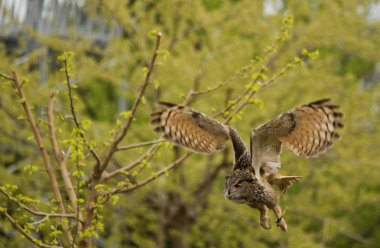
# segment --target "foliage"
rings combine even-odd
[[[67,40],[54,36],[45,36],[27,28],[25,32],[39,43],[41,48],[32,50],[26,63],[14,66],[13,62],[26,48],[24,42],[12,53],[1,52],[0,71],[11,77],[7,72],[10,67],[16,70],[54,169],[66,212],[61,211],[48,174],[43,157],[21,106],[13,80],[1,79],[0,116],[3,121],[0,128],[0,172],[4,175],[0,190],[1,207],[0,242],[11,247],[25,247],[32,241],[20,238],[6,213],[28,234],[32,235],[36,245],[69,245],[65,228],[71,231],[75,242],[93,240],[96,247],[252,247],[354,247],[375,247],[380,241],[380,234],[376,227],[380,220],[379,209],[378,153],[380,88],[378,83],[379,23],[368,21],[366,13],[357,8],[369,10],[372,1],[285,1],[281,9],[273,15],[263,15],[263,7],[271,1],[127,1],[121,0],[109,1],[87,0],[84,7],[88,15],[101,16],[112,26],[119,25],[123,35],[111,39],[103,50],[75,33]],[[149,125],[149,115],[158,99],[186,104],[226,122],[238,129],[247,142],[252,129],[280,113],[300,104],[330,96],[341,106],[345,115],[342,139],[321,158],[306,160],[284,151],[282,173],[286,175],[301,175],[304,179],[281,198],[282,205],[287,206],[286,216],[289,227],[289,233],[281,233],[274,227],[269,232],[259,228],[257,211],[224,200],[222,189],[224,176],[230,171],[232,147],[209,157],[198,154],[190,155],[185,151],[160,140]],[[43,56],[47,57],[49,77],[46,84],[39,84],[38,62]],[[52,148],[49,116],[53,117],[58,153]],[[74,191],[68,191],[61,165],[64,160]],[[114,152],[101,178],[95,177],[110,152]],[[126,109],[118,109],[118,97],[126,100]],[[113,146],[124,130],[128,130],[119,143]],[[152,67],[152,54],[157,56]]]

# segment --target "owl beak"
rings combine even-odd
[[[230,192],[229,188],[228,191],[226,191],[224,195],[226,199],[230,199],[230,197],[229,197],[231,192]]]

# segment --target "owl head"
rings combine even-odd
[[[244,204],[250,203],[250,199],[249,199],[252,195],[252,191],[254,187],[256,178],[252,174],[248,169],[235,169],[230,175],[225,178],[224,189],[224,194],[225,198],[233,201],[237,203]]]

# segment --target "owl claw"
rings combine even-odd
[[[272,228],[270,223],[270,219],[267,217],[263,217],[265,218],[260,218],[260,224],[264,229],[268,229],[267,230]]]
[[[287,232],[287,225],[283,217],[282,215],[276,222],[278,228],[279,226],[281,230],[285,232]]]

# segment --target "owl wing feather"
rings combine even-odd
[[[166,102],[159,102],[159,104],[165,108],[161,111],[155,112],[151,114],[151,123],[157,125],[155,131],[163,133],[165,138],[177,144],[185,147],[193,151],[203,153],[212,153],[223,149],[227,140],[229,139],[229,130],[227,126],[213,119],[208,117],[204,114],[193,110],[191,108]]]
[[[329,99],[323,99],[300,106],[279,116],[273,120],[253,130],[251,137],[251,163],[253,168],[257,171],[263,170],[264,172],[275,173],[281,165],[280,160],[281,146],[283,145],[298,156],[315,157],[326,151],[332,144],[333,140],[337,139],[341,136],[335,130],[344,126],[340,121],[343,116],[343,113],[338,112],[339,106],[331,104]]]

